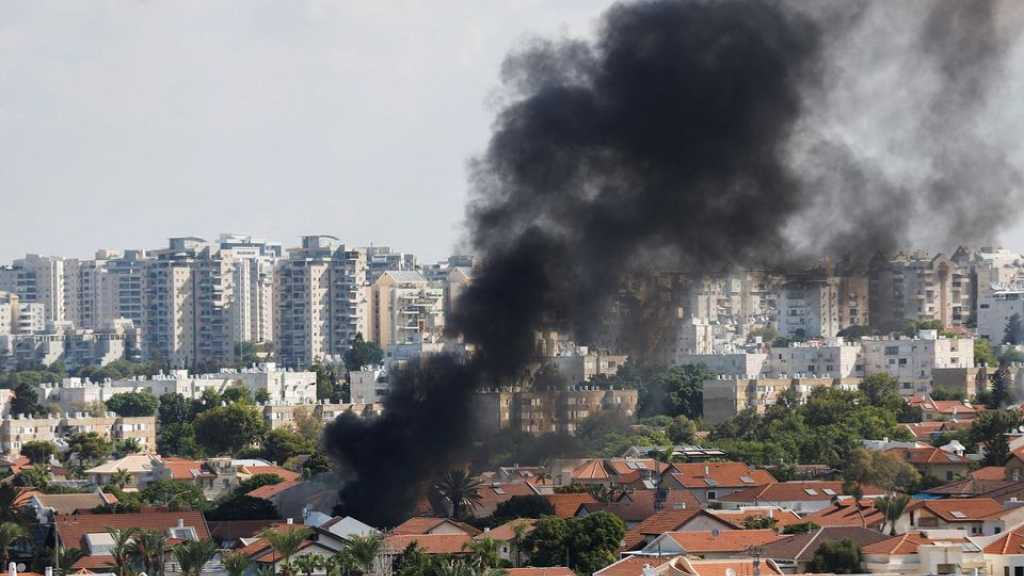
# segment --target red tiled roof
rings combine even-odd
[[[754,470],[745,464],[737,462],[711,462],[707,463],[676,463],[672,465],[675,472],[668,472],[686,488],[728,488],[751,487],[775,483],[776,479],[768,472],[764,470]]]
[[[171,474],[171,479],[178,480],[191,480],[197,475],[204,473],[202,461],[185,459],[176,457],[163,457],[161,460],[163,465]]]
[[[916,554],[918,547],[922,545],[928,545],[938,543],[964,544],[971,542],[965,537],[957,537],[932,540],[928,538],[921,532],[910,532],[873,544],[868,545],[862,548],[863,554],[898,555]]]
[[[301,478],[300,474],[291,470],[278,466],[245,466],[240,468],[240,472],[253,475],[262,474],[273,474],[278,476],[285,481],[293,481]]]
[[[135,528],[164,531],[176,526],[180,518],[185,526],[194,528],[198,538],[205,540],[210,538],[209,529],[201,512],[191,511],[165,512],[148,511],[144,513],[112,514],[79,514],[58,516],[56,520],[56,530],[64,547],[73,547],[84,549],[83,539],[86,534],[95,533],[108,533],[110,528]]]
[[[610,476],[605,468],[602,460],[598,459],[592,459],[575,468],[572,473],[572,477],[576,480],[608,480]]]
[[[975,522],[985,518],[998,515],[1004,512],[1003,506],[997,501],[991,498],[955,498],[957,499],[924,500],[917,503],[912,503],[910,507],[917,509],[924,509],[950,523],[961,522]]]
[[[924,421],[926,422],[914,423],[910,423],[902,424],[919,440],[929,440],[931,436],[940,432],[945,422],[941,421]]]
[[[834,496],[844,494],[842,481],[795,481],[793,482],[778,482],[759,487],[754,487],[732,493],[719,499],[723,501],[746,503],[756,503],[760,501],[778,502],[783,501],[830,501]],[[885,493],[882,489],[871,486],[863,486],[864,493],[870,495],[881,495]]]
[[[868,527],[879,526],[884,522],[884,515],[874,508],[873,500],[862,500],[855,504],[851,498],[833,504],[809,515],[803,517],[803,521],[812,522],[823,527],[851,526],[856,527],[864,526]]]
[[[894,448],[886,451],[886,453],[895,455],[907,462],[911,464],[925,465],[930,464],[969,464],[967,457],[944,451],[940,448],[932,447],[921,447],[919,448]]]
[[[770,517],[776,520],[775,528],[781,528],[789,525],[803,522],[799,515],[792,511],[787,509],[771,508],[744,508],[740,510],[708,510],[709,513],[742,529],[745,521],[751,518]]]
[[[554,493],[556,494],[545,495],[545,498],[553,505],[555,515],[565,519],[573,517],[576,513],[580,505],[586,503],[596,503],[597,501],[588,493]]]
[[[710,513],[699,508],[691,508],[687,509],[667,509],[651,516],[627,532],[624,539],[623,549],[632,550],[645,540],[645,536],[653,536],[672,531],[678,530],[696,516],[701,515],[713,517]],[[719,520],[727,526],[732,524],[724,520]]]
[[[531,533],[537,521],[538,520],[530,518],[517,518],[476,536],[477,539],[488,538],[498,541],[507,541],[512,540],[515,536],[515,529],[520,525],[524,527],[524,535]]]
[[[1024,553],[1024,531],[1018,529],[1004,534],[999,538],[993,541],[983,549],[984,554],[1013,555]]]
[[[247,493],[247,495],[254,498],[269,499],[276,495],[302,483],[302,480],[295,480],[287,481],[276,484],[262,486]]]
[[[696,576],[752,576],[756,573],[766,576],[781,576],[783,573],[773,561],[769,560],[762,561],[755,571],[754,559],[732,560],[691,560],[687,558],[682,560],[675,565],[685,574]]]
[[[1004,466],[986,466],[974,471],[970,474],[971,478],[975,480],[1001,481],[1006,479],[1006,471]]]
[[[655,513],[656,490],[637,490],[623,495],[618,501],[607,503],[585,503],[580,507],[586,507],[589,512],[604,511],[614,514],[625,522],[637,523],[647,519]],[[686,490],[669,490],[663,508],[671,508],[698,509],[702,506],[693,494]]]
[[[435,529],[443,524],[447,524],[471,536],[478,535],[481,531],[467,524],[449,518],[435,517],[414,517],[407,520],[392,530],[392,535],[406,535],[429,534]]]
[[[661,462],[657,462],[654,458],[612,458],[605,460],[606,466],[614,474],[620,476],[636,473],[640,470],[645,470],[662,472],[668,469],[669,465]]]
[[[110,568],[114,567],[114,561],[112,556],[108,555],[91,555],[89,556],[83,556],[72,565],[72,568],[78,570],[85,570],[91,573],[99,569]],[[113,570],[102,570],[102,572],[113,572]]]
[[[463,546],[473,540],[469,534],[407,534],[405,535],[393,535],[386,538],[385,543],[391,550],[402,551],[415,541],[424,553],[431,554],[460,554],[465,553]]]
[[[716,552],[742,552],[752,546],[762,545],[778,540],[782,537],[774,530],[766,529],[759,530],[730,530],[717,532],[709,531],[670,532],[665,534],[690,554],[696,554]]]
[[[506,576],[575,576],[575,573],[570,569],[566,567],[528,567],[524,568],[508,568],[501,570]]]

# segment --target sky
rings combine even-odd
[[[590,35],[608,0],[338,0],[163,0],[78,2],[14,0],[0,7],[0,263],[30,253],[86,258],[101,248],[161,248],[168,237],[191,235],[212,239],[222,232],[250,234],[295,246],[304,234],[331,234],[351,245],[378,244],[416,253],[424,262],[440,260],[459,248],[467,189],[466,162],[485,148],[496,109],[501,63],[508,52],[534,38]]]

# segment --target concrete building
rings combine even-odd
[[[17,295],[23,304],[43,304],[46,321],[61,322],[65,320],[65,308],[64,259],[57,257],[47,257],[30,254],[24,258],[15,260],[10,267],[0,267],[0,291],[12,292]]]
[[[946,327],[965,325],[971,321],[973,312],[972,298],[973,286],[970,254],[961,247],[950,258],[941,254],[931,256],[923,252],[901,252],[889,257],[879,256],[872,261],[870,275],[871,325],[877,328],[900,328],[906,321],[938,320]]]
[[[898,380],[901,395],[931,392],[933,368],[974,368],[973,338],[951,338],[939,337],[936,331],[923,330],[919,333],[917,338],[883,339],[865,338],[861,341],[864,357],[864,374],[886,373]]]
[[[835,337],[840,329],[839,320],[838,292],[830,278],[805,277],[797,279],[791,279],[784,284],[781,291],[779,301],[778,330],[781,335],[788,338],[828,338]]]
[[[60,360],[68,370],[85,366],[103,366],[118,360],[140,360],[141,332],[130,320],[120,319],[96,330],[71,328],[68,323],[40,333],[28,334],[0,335],[0,368],[13,369],[19,365],[37,365],[49,366]]]
[[[444,316],[445,296],[443,287],[430,284],[421,273],[413,271],[385,271],[379,276],[370,289],[370,303],[371,315],[367,339],[376,343],[384,350],[394,344],[442,341],[444,334]]]
[[[13,292],[0,292],[0,336],[4,336],[16,334],[33,334],[43,332],[47,323],[45,307],[42,303],[25,303]]]
[[[388,246],[370,246],[362,249],[367,259],[367,280],[372,285],[383,273],[391,271],[416,271],[418,267],[416,256],[410,253],[395,252]]]
[[[345,413],[351,413],[358,417],[373,417],[380,416],[383,412],[383,405],[379,403],[365,403],[331,404],[322,402],[313,404],[301,405],[267,404],[260,405],[263,411],[264,421],[271,430],[283,428],[294,429],[297,420],[303,417],[311,417],[325,425],[331,422],[339,416]]]
[[[762,353],[733,353],[731,354],[693,354],[677,355],[676,360],[676,365],[702,365],[714,374],[752,377],[764,373],[768,366],[768,354]]]
[[[218,241],[220,254],[231,262],[231,285],[232,289],[230,309],[230,335],[232,343],[246,342],[256,344],[271,343],[274,339],[274,270],[282,255],[282,249],[280,244],[238,235],[222,235]]]
[[[865,375],[862,347],[859,343],[849,343],[840,338],[833,338],[825,341],[815,341],[803,343],[794,343],[787,347],[772,347],[767,359],[765,373],[772,375],[802,375],[841,378],[861,377]]]
[[[537,435],[553,432],[574,434],[579,424],[592,415],[608,411],[618,411],[630,418],[635,417],[638,398],[637,390],[607,390],[583,386],[561,391],[506,391],[480,392],[475,396],[477,420],[484,431],[495,431],[509,428]]]
[[[115,440],[136,439],[145,451],[156,451],[156,420],[154,416],[144,417],[120,417],[112,413],[99,416],[95,416],[79,412],[38,417],[31,417],[21,414],[4,417],[0,424],[0,452],[9,455],[17,455],[24,444],[31,441],[48,441],[61,445],[64,437],[78,433],[94,432],[107,439]]]
[[[703,382],[703,421],[709,425],[716,425],[735,416],[744,410],[751,408],[762,414],[768,407],[777,403],[784,393],[793,388],[797,393],[799,402],[803,404],[815,388],[829,387],[856,390],[861,379],[855,378],[802,377],[782,377],[778,378],[766,377],[751,378],[743,377],[722,376]]]
[[[1018,315],[1024,324],[1024,283],[1002,287],[994,287],[979,296],[977,310],[977,333],[979,337],[985,338],[997,345],[1005,343],[1006,329],[1012,316]]]
[[[350,400],[355,403],[380,403],[389,392],[389,376],[386,369],[376,366],[365,366],[360,369],[349,371],[350,385]]]
[[[303,238],[301,247],[289,251],[289,256],[279,264],[276,274],[276,336],[275,343],[279,361],[288,366],[307,366],[318,361],[340,361],[356,335],[368,333],[368,315],[367,261],[365,253],[359,250],[349,250],[336,238],[329,236],[308,236]]]

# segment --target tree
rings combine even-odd
[[[665,413],[671,416],[684,415],[690,418],[697,418],[702,415],[703,405],[703,382],[711,378],[712,374],[702,365],[684,365],[671,368],[657,377],[655,387],[663,392],[666,398],[665,407]]]
[[[73,568],[75,563],[85,555],[81,549],[77,548],[58,548],[53,555],[45,555],[48,558],[56,557],[55,573],[59,576],[65,576],[74,572]]]
[[[752,530],[755,529],[774,529],[779,521],[776,518],[768,516],[749,516],[743,522],[744,529]]]
[[[235,384],[225,390],[222,395],[222,400],[229,403],[254,404],[254,399],[253,394],[242,384],[239,381]]]
[[[302,474],[304,478],[312,478],[331,471],[331,464],[329,459],[321,452],[315,452],[303,463]]]
[[[21,497],[21,490],[9,483],[0,483],[0,523],[6,523],[11,522],[26,527],[30,526],[34,523],[35,515],[33,511],[26,505]]]
[[[825,542],[816,550],[809,567],[810,572],[821,573],[848,574],[860,573],[864,571],[862,567],[863,557],[860,547],[848,538],[836,541]]]
[[[164,561],[167,548],[167,538],[163,532],[155,530],[140,530],[134,536],[129,546],[130,553],[140,561],[147,576],[161,576],[164,572]]]
[[[137,528],[112,528],[106,528],[113,541],[110,553],[112,564],[114,571],[117,576],[133,576],[135,572],[133,565],[133,555],[131,549],[131,543],[138,530]]]
[[[289,525],[284,527],[268,528],[260,532],[259,536],[267,541],[277,556],[281,558],[282,564],[282,573],[291,574],[290,559],[299,549],[302,544],[312,533],[310,529],[300,526]]]
[[[354,567],[363,574],[368,574],[373,572],[376,561],[383,545],[383,539],[377,534],[361,535],[357,534],[350,537],[345,549],[345,551],[352,561]]]
[[[23,526],[13,522],[4,522],[0,524],[0,562],[4,567],[8,564],[10,548],[18,541],[28,537],[28,532]]]
[[[57,452],[57,448],[52,442],[38,440],[26,442],[21,446],[21,455],[28,457],[33,464],[49,464],[51,459]]]
[[[975,366],[989,366],[993,367],[998,365],[998,361],[993,351],[989,340],[982,337],[978,337],[974,339],[974,352]]]
[[[1011,387],[1013,378],[1007,363],[1003,362],[992,377],[992,385],[990,393],[988,408],[995,410],[1003,407],[1012,402]]]
[[[228,576],[243,576],[252,563],[252,560],[238,551],[230,551],[222,554],[222,563]]]
[[[900,518],[903,514],[910,501],[910,496],[903,494],[892,494],[875,500],[874,507],[883,514],[885,521],[890,527],[890,534],[896,537],[896,525]],[[885,525],[883,525],[882,530],[884,532]]]
[[[173,549],[173,554],[176,562],[179,566],[180,571],[183,576],[199,576],[203,568],[217,554],[217,544],[211,540],[191,540],[176,545]]]
[[[274,504],[266,499],[252,497],[245,494],[236,494],[221,502],[214,508],[204,513],[207,520],[216,521],[262,520],[280,519],[280,515]]]
[[[844,479],[847,484],[872,485],[880,487],[888,491],[900,490],[908,491],[920,481],[920,474],[917,470],[894,454],[858,448],[851,452],[844,473]]]
[[[106,402],[107,409],[123,417],[138,417],[153,416],[158,410],[159,400],[147,390],[138,392],[125,392],[112,395]]]
[[[626,532],[626,527],[622,520],[615,515],[605,512],[598,512],[569,522],[570,530],[570,567],[579,572],[591,574],[617,561],[619,548]]]
[[[698,429],[696,423],[684,415],[678,415],[672,421],[667,428],[666,432],[674,444],[693,444]]]
[[[982,466],[1003,466],[1010,457],[1010,449],[1006,435],[1021,425],[1022,421],[1020,413],[1012,410],[988,410],[983,412],[974,419],[968,432],[968,442],[970,446],[982,445],[985,454]]]
[[[49,466],[37,464],[28,468],[22,469],[18,474],[14,480],[15,485],[23,487],[33,487],[39,489],[45,489],[50,485],[51,474]]]
[[[194,510],[204,510],[208,504],[201,489],[194,484],[168,479],[162,479],[148,483],[140,494],[142,500],[155,506],[167,507],[174,511],[186,508]]]
[[[202,448],[197,444],[194,426],[190,423],[174,423],[166,425],[160,424],[157,440],[157,448],[159,453],[163,455],[171,455],[189,458],[194,458],[202,455]]]
[[[457,520],[463,519],[467,510],[476,509],[481,503],[481,498],[479,492],[481,485],[480,481],[471,477],[465,470],[458,469],[450,471],[433,484],[434,491],[449,507],[449,516]]]
[[[322,420],[315,415],[312,410],[304,406],[299,406],[293,412],[293,423],[295,432],[301,437],[305,439],[308,445],[314,449],[318,443],[323,431],[324,426]]]
[[[175,393],[167,393],[160,396],[159,400],[158,415],[159,422],[162,427],[174,424],[181,424],[190,423],[193,417],[191,402],[182,395]]]
[[[311,576],[316,571],[324,567],[324,561],[321,556],[309,554],[309,555],[300,556],[294,560],[294,566],[300,573],[306,576]]]
[[[312,454],[315,450],[315,446],[308,439],[287,428],[280,428],[270,431],[263,440],[262,449],[263,457],[273,462],[280,464],[299,454]]]
[[[24,382],[17,385],[14,389],[15,398],[10,402],[10,414],[39,415],[43,414],[47,411],[40,405],[39,401],[38,392],[35,385]]]
[[[862,381],[859,385],[859,389],[863,392],[872,406],[874,406],[896,411],[905,404],[898,391],[898,383],[895,378],[886,373],[877,373],[866,377]]]
[[[196,417],[194,425],[197,443],[211,454],[234,454],[260,440],[265,432],[265,425],[262,416],[255,407],[239,404],[233,404],[226,406],[220,406],[205,411]]]
[[[1019,313],[1014,313],[1009,318],[1004,331],[1003,344],[1014,345],[1024,343],[1024,323]]]
[[[131,483],[132,477],[129,471],[125,469],[118,469],[111,475],[110,484],[116,487],[117,489],[122,490]]]
[[[531,564],[538,567],[561,566],[566,563],[567,553],[567,546],[570,536],[567,521],[557,516],[546,516],[538,520],[532,532],[525,537],[524,546]]]
[[[350,349],[345,352],[344,357],[344,362],[347,369],[351,371],[357,371],[365,366],[381,364],[384,356],[383,350],[374,342],[366,342],[361,333],[357,333],[352,342]]]
[[[95,432],[79,432],[72,435],[67,442],[69,455],[75,455],[79,462],[85,465],[89,463],[94,463],[105,459],[111,455],[112,451],[112,443],[108,440]]]
[[[233,492],[237,495],[243,495],[263,486],[270,485],[274,485],[283,482],[283,478],[276,474],[270,473],[262,473],[253,475],[246,479],[241,481],[238,486]]]
[[[487,537],[471,540],[463,545],[463,550],[468,552],[470,557],[470,564],[474,569],[477,574],[482,574],[487,570],[496,567],[500,562],[500,548],[498,543],[494,539]]]
[[[544,497],[539,495],[516,495],[505,501],[498,503],[493,516],[496,518],[508,519],[521,518],[540,518],[544,516],[555,514],[554,508],[550,501]]]

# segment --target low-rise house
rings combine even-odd
[[[669,532],[698,531],[702,532],[734,530],[738,528],[735,524],[717,517],[707,510],[696,508],[691,509],[671,509],[661,511],[651,516],[628,531],[624,537],[622,549],[628,551],[643,549],[662,534]]]
[[[905,513],[909,518],[910,527],[921,529],[959,529],[972,536],[998,534],[1024,523],[1024,506],[1017,506],[1006,508],[996,500],[989,498],[962,498],[958,499],[928,500],[914,502]]]
[[[812,522],[821,527],[860,527],[881,530],[885,521],[884,515],[874,507],[874,500],[863,499],[858,501],[851,497],[837,499],[827,507],[816,512],[802,517],[803,521]]]
[[[468,554],[466,547],[474,539],[470,534],[462,533],[458,534],[416,534],[392,535],[385,537],[384,544],[390,554],[399,555],[414,542],[423,553],[430,555],[459,556]]]
[[[775,530],[763,529],[761,530],[726,530],[667,532],[657,537],[643,548],[640,554],[647,555],[661,555],[665,554],[689,556],[704,559],[732,559],[737,555],[746,553],[751,546],[762,546],[778,540],[782,537]]]
[[[473,512],[477,517],[485,517],[494,514],[499,504],[508,501],[514,496],[522,496],[539,495],[539,491],[530,482],[503,483],[494,482],[482,485],[478,492],[480,498],[478,504],[474,507]]]
[[[659,576],[678,575],[678,570],[675,566],[675,561],[679,555],[666,555],[657,556],[645,555],[629,555],[595,572],[592,576],[650,576],[654,575]]]
[[[338,503],[338,490],[337,485],[316,480],[294,480],[263,486],[247,493],[248,496],[267,500],[274,504],[281,516],[287,518],[303,518],[307,513],[315,511],[326,514],[330,514]]]
[[[865,566],[869,572],[920,576],[939,574],[961,574],[984,573],[986,563],[981,548],[959,530],[925,530],[910,532],[862,547]]]
[[[25,505],[32,510],[39,524],[44,525],[52,524],[58,516],[72,514],[82,511],[90,511],[98,507],[116,503],[117,499],[114,495],[105,493],[98,489],[89,493],[49,494],[38,492],[32,492]]]
[[[426,517],[414,517],[407,520],[393,529],[391,535],[411,535],[464,534],[472,537],[480,534],[480,530],[468,524],[448,518]]]
[[[265,572],[276,574],[280,572],[284,558],[274,551],[267,539],[258,537],[237,551],[251,560],[253,566],[245,574],[253,575]],[[324,560],[337,554],[340,548],[332,546],[330,542],[318,537],[316,532],[313,533],[301,543],[296,551],[290,558],[292,562],[304,556],[316,556]],[[270,529],[281,531],[299,529],[304,527],[290,523],[280,524]],[[325,569],[321,567],[312,573],[316,574],[325,574]]]
[[[777,482],[768,471],[752,469],[744,463],[734,462],[705,462],[703,463],[674,463],[662,476],[662,485],[670,490],[688,490],[703,504],[718,500],[732,493]]]
[[[628,491],[621,494],[617,499],[610,502],[586,502],[580,505],[575,515],[581,517],[600,511],[604,511],[613,514],[618,517],[625,523],[627,528],[632,528],[656,513],[660,510],[671,509],[681,510],[686,509],[695,510],[701,508],[700,504],[692,494],[684,490],[665,491],[665,496],[663,502],[657,502],[657,493],[654,489],[653,490]]]
[[[844,540],[849,540],[862,548],[888,539],[889,537],[871,529],[856,527],[822,527],[810,532],[791,535],[765,545],[761,551],[764,557],[771,559],[782,572],[789,574],[800,574],[809,572],[810,564],[817,550],[826,543]]]
[[[765,505],[788,509],[805,514],[813,513],[828,507],[837,496],[844,495],[843,483],[839,481],[796,481],[792,482],[779,482],[745,489],[718,498],[725,509],[737,509],[744,506],[752,506]],[[863,486],[864,496],[868,497],[885,495],[883,489],[871,486]]]
[[[707,511],[717,518],[726,521],[741,529],[746,527],[749,522],[764,518],[772,524],[772,528],[780,530],[792,524],[797,524],[803,522],[800,516],[794,511],[773,506],[750,506],[737,509],[711,509]]]
[[[564,519],[573,518],[582,504],[596,504],[597,500],[589,493],[584,492],[582,493],[560,493],[546,494],[544,496],[554,508],[554,515]]]
[[[115,460],[110,460],[85,471],[85,475],[97,486],[102,486],[112,483],[115,477],[125,471],[128,475],[128,481],[125,485],[125,489],[132,490],[142,489],[150,482],[160,479],[159,470],[161,457],[148,454],[131,454]]]
[[[919,447],[921,448],[902,448],[887,450],[886,453],[895,455],[914,467],[925,477],[935,478],[949,482],[966,477],[970,473],[971,460],[961,451],[952,448]]]
[[[55,523],[55,532],[57,540],[57,547],[62,550],[73,548],[80,549],[84,554],[73,566],[73,570],[99,571],[113,565],[112,548],[114,543],[109,530],[113,528],[120,529],[134,528],[159,531],[167,536],[169,544],[185,541],[210,539],[210,533],[202,513],[193,511],[163,512],[147,511],[143,513],[119,514],[75,514],[58,516]],[[169,558],[167,573],[175,572],[173,564]]]
[[[1006,479],[1017,481],[1024,481],[1024,448],[1017,448],[1012,451],[1010,457],[1004,466]]]
[[[771,559],[694,560],[684,557],[680,557],[674,563],[674,568],[683,576],[724,576],[737,575],[779,576],[784,573],[777,564]]]
[[[922,420],[929,421],[970,420],[976,417],[980,412],[984,411],[984,407],[974,405],[967,401],[953,400],[934,400],[928,395],[915,395],[908,400],[908,404],[913,407],[919,407],[922,411]]]
[[[499,544],[499,555],[502,560],[518,566],[529,560],[525,551],[520,548],[520,538],[527,536],[534,528],[537,520],[530,518],[517,518],[475,536],[476,540],[485,539],[491,539]]]
[[[1024,575],[1024,529],[1018,529],[995,536],[983,538],[973,538],[974,543],[982,547],[986,565],[987,574],[994,576],[1019,576]]]

